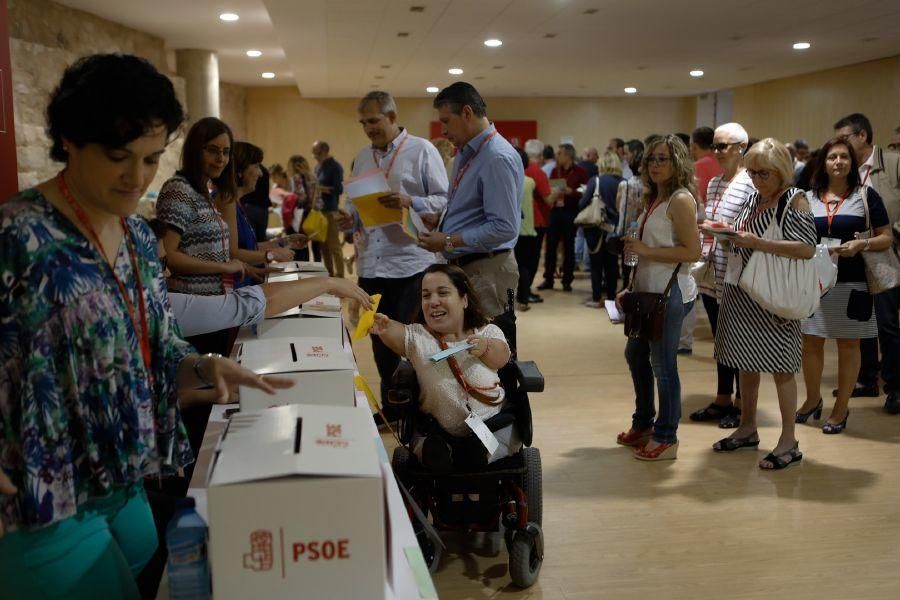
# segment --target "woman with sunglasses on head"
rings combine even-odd
[[[820,243],[827,245],[838,268],[838,282],[821,300],[820,307],[812,317],[803,321],[801,328],[803,335],[803,372],[807,392],[806,401],[796,414],[796,423],[806,423],[810,417],[820,418],[823,406],[820,390],[824,359],[825,339],[835,339],[838,347],[838,394],[830,416],[822,427],[823,434],[839,434],[845,429],[849,415],[849,402],[860,368],[860,338],[877,338],[877,324],[873,312],[873,298],[868,292],[862,253],[887,249],[893,241],[887,211],[876,190],[861,186],[857,158],[848,142],[835,138],[826,143],[818,156],[812,179],[810,201]],[[864,240],[856,239],[857,233],[868,233],[870,222],[876,237]]]
[[[772,138],[766,138],[752,146],[744,157],[744,165],[757,190],[739,212],[732,227],[720,227],[733,232],[715,342],[715,357],[718,362],[739,370],[742,412],[740,424],[733,434],[715,443],[712,448],[718,452],[728,452],[743,448],[757,448],[760,442],[757,430],[756,412],[760,373],[772,373],[777,390],[782,426],[781,435],[775,447],[758,465],[763,470],[782,469],[803,459],[795,435],[794,416],[797,406],[797,391],[795,375],[801,368],[801,344],[800,321],[782,318],[768,311],[752,299],[737,283],[753,252],[764,252],[797,259],[811,259],[815,252],[816,236],[815,225],[805,192],[792,187],[793,163],[784,144]],[[772,220],[783,214],[783,240],[775,241],[762,238]]]
[[[697,224],[697,204],[693,192],[694,174],[687,147],[676,135],[665,135],[648,140],[640,171],[644,184],[643,208],[638,238],[624,238],[625,252],[638,255],[638,262],[633,275],[633,291],[662,294],[669,290],[662,338],[656,341],[628,338],[625,354],[633,380],[636,407],[629,430],[618,435],[617,444],[635,447],[635,458],[648,461],[676,459],[678,449],[677,428],[681,413],[681,389],[677,366],[677,349],[683,318],[692,306],[698,290],[687,268],[700,257],[700,245]],[[659,413],[654,406],[654,381],[659,395]],[[617,304],[621,305],[621,299],[627,290],[617,295]]]
[[[206,401],[222,401],[232,385],[247,385],[270,391],[283,380],[265,381],[224,357],[198,356],[180,334],[171,313],[153,235],[144,220],[132,215],[155,174],[166,145],[184,117],[170,80],[138,57],[108,54],[85,57],[67,68],[47,110],[52,157],[66,165],[57,176],[15,196],[0,208],[0,413],[0,598],[140,598],[135,579],[157,547],[157,534],[142,482],[146,475],[173,474],[194,461],[175,397],[196,387],[211,385],[218,393]]]
[[[720,224],[733,225],[735,218],[755,191],[752,181],[741,163],[748,141],[748,133],[739,123],[728,123],[716,128],[712,148],[715,157],[724,172],[710,179],[707,191],[705,227],[714,227]],[[717,361],[717,393],[714,401],[707,406],[696,411],[689,416],[692,421],[699,422],[716,420],[721,428],[736,428],[740,420],[740,393],[737,370]],[[707,234],[702,238],[702,256],[708,261],[713,263],[715,281],[714,290],[701,286],[700,293],[715,338],[726,268],[730,246]]]

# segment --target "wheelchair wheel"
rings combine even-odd
[[[418,521],[413,521],[413,528],[426,565],[431,574],[436,573],[440,565],[443,549],[441,545],[434,542],[428,535],[424,528]]]
[[[533,447],[529,447],[522,450],[525,467],[525,472],[523,476],[523,490],[526,495],[528,503],[528,520],[542,526],[542,471],[541,458],[539,449]]]
[[[533,585],[537,580],[542,566],[543,558],[540,552],[538,543],[534,536],[524,530],[514,531],[509,553],[509,573],[513,584],[521,588],[527,588]],[[531,523],[536,528],[537,534],[542,538],[543,534],[538,525]]]

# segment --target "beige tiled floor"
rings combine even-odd
[[[726,433],[712,425],[691,423],[686,415],[709,402],[716,386],[710,332],[701,308],[693,356],[679,358],[683,391],[683,414],[678,461],[642,464],[614,442],[616,433],[628,427],[634,399],[623,353],[625,338],[601,310],[583,308],[589,282],[577,279],[574,293],[544,292],[546,302],[519,316],[520,356],[537,361],[546,377],[547,391],[532,398],[536,444],[543,457],[545,560],[539,582],[530,590],[517,590],[509,584],[505,549],[494,555],[488,549],[454,543],[434,579],[442,599],[484,598],[566,600],[606,599],[795,598],[900,598],[900,416],[890,417],[881,412],[882,399],[852,400],[848,430],[841,436],[824,436],[814,425],[800,426],[798,435],[805,457],[802,465],[777,473],[760,472],[755,463],[776,441],[778,430],[777,408],[772,380],[764,378],[760,394],[761,451],[718,455],[709,446]],[[836,374],[836,353],[832,345],[828,351],[822,395],[826,397],[826,415]],[[356,346],[361,370],[374,383],[378,380],[367,341]]]

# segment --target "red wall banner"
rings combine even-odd
[[[524,147],[525,142],[529,139],[537,139],[537,122],[534,120],[507,120],[505,121],[493,121],[499,133],[514,146],[519,147]],[[438,121],[430,121],[430,139],[443,138],[441,123]]]
[[[9,40],[9,24],[6,0],[0,0],[0,203],[5,201],[18,191],[17,158],[14,126],[11,63]]]

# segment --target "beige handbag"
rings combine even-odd
[[[869,293],[873,295],[900,287],[900,255],[896,244],[892,244],[888,249],[877,251],[865,251],[860,253],[864,263]],[[863,204],[865,212],[866,226],[866,232],[857,234],[857,239],[865,240],[876,237],[871,225],[868,201],[867,186],[863,185],[862,190]]]

